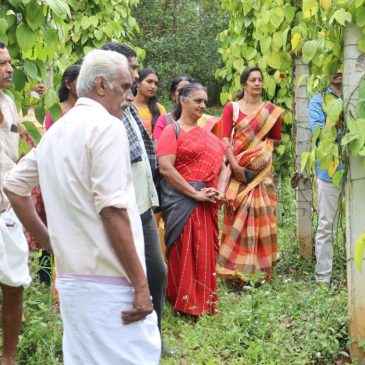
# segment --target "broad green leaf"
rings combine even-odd
[[[308,161],[310,156],[310,152],[303,152],[301,155],[301,172],[303,172],[306,167]]]
[[[272,9],[270,13],[270,23],[277,29],[279,28],[284,19],[284,14],[283,10],[279,7]]]
[[[272,97],[274,95],[276,87],[276,83],[275,82],[271,77],[268,77],[264,79],[264,83],[265,89],[266,89],[269,96]]]
[[[295,16],[296,11],[294,7],[293,8],[290,4],[286,4],[283,8],[284,15],[287,22],[290,24],[293,20]]]
[[[55,103],[49,110],[49,111],[51,114],[52,120],[57,121],[61,116],[62,115],[60,105],[59,103]]]
[[[317,12],[318,8],[317,0],[303,0],[302,11],[303,9],[303,17],[305,18],[309,18]]]
[[[361,53],[365,53],[365,35],[362,35],[359,39],[357,43],[359,49]]]
[[[354,140],[349,143],[349,149],[352,155],[353,156],[357,156],[362,148],[363,148],[365,140],[364,138],[358,137],[358,138]]]
[[[332,124],[337,122],[343,109],[343,103],[341,98],[337,98],[337,99],[332,100],[328,103],[326,108],[327,110],[327,117],[328,121]]]
[[[35,43],[35,42],[37,35],[31,30],[29,26],[23,23],[23,24],[19,25],[16,30],[16,38],[20,48],[24,52],[26,52],[32,49]]]
[[[360,99],[365,99],[365,80],[361,80],[359,85],[358,94]]]
[[[81,19],[81,23],[80,23],[82,28],[85,30],[89,28],[90,24],[90,22],[89,17],[88,17],[84,15]]]
[[[16,90],[23,90],[27,80],[26,76],[22,70],[20,69],[15,69],[13,75],[13,79],[14,85]]]
[[[361,28],[365,26],[365,8],[363,5],[356,10],[356,24]]]
[[[36,64],[34,61],[26,60],[24,62],[24,70],[27,75],[32,79],[34,80],[38,80],[39,78],[39,76]]]
[[[357,268],[359,272],[362,272],[363,268],[363,257],[365,250],[365,232],[363,232],[357,240],[356,243],[354,251],[354,261]]]
[[[298,46],[302,38],[300,33],[295,33],[292,35],[291,44],[293,50],[297,49]]]
[[[51,9],[56,16],[62,19],[66,19],[66,18],[71,16],[70,9],[66,1],[60,0],[43,0],[43,2],[47,4]]]
[[[273,34],[273,39],[272,43],[273,49],[275,49],[279,50],[280,46],[281,48],[283,44],[283,36],[282,32],[277,32]]]
[[[344,170],[341,169],[341,170],[336,171],[332,177],[332,181],[333,185],[338,186],[341,182],[344,174]]]
[[[334,160],[333,156],[329,155],[325,155],[320,161],[320,168],[326,170],[328,170],[331,166],[333,164]]]
[[[341,9],[336,10],[330,20],[330,24],[332,23],[334,19],[340,24],[344,26],[346,23],[346,22],[350,23],[352,19],[352,17],[350,13],[345,11],[345,9],[343,8],[339,8]]]
[[[272,53],[266,56],[266,58],[267,64],[271,67],[275,69],[280,69],[281,67],[281,59],[280,54],[276,53]]]
[[[356,114],[358,118],[365,118],[365,99],[360,99],[357,104],[356,107]]]
[[[364,4],[364,0],[356,0],[355,3],[355,8],[359,8],[360,6]]]
[[[257,53],[256,49],[255,49],[251,47],[247,47],[247,48],[243,54],[243,57],[248,60],[252,60],[256,55]]]
[[[243,70],[245,66],[243,59],[236,59],[233,63],[233,67],[239,72],[241,73]]]
[[[42,6],[39,5],[36,1],[32,1],[26,5],[26,21],[30,28],[34,31],[36,31],[41,25],[44,19],[42,10]]]
[[[44,100],[46,109],[50,109],[53,105],[58,104],[58,96],[55,90],[53,89],[48,89],[45,96]]]
[[[26,130],[33,141],[37,144],[40,142],[42,136],[33,122],[29,121],[24,121],[23,124]]]
[[[312,136],[312,141],[311,139],[312,145],[312,149],[314,149],[316,147],[319,136],[320,136],[321,130],[320,126],[317,126]]]
[[[307,41],[304,45],[302,49],[303,55],[303,59],[305,63],[309,63],[314,57],[318,49],[318,43],[315,41]]]
[[[278,146],[277,151],[280,156],[282,156],[284,154],[285,150],[285,146],[281,144],[281,145]]]
[[[269,35],[265,35],[260,41],[260,46],[261,52],[264,56],[269,51],[271,43],[271,37]]]
[[[99,20],[97,16],[94,15],[89,18],[90,24],[94,26],[95,27],[97,27],[99,22]]]

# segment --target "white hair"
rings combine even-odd
[[[81,97],[85,96],[95,88],[97,77],[103,77],[110,87],[112,82],[118,77],[118,72],[121,68],[125,68],[128,72],[128,62],[126,57],[116,52],[105,50],[93,50],[84,57],[81,67],[76,86],[77,95]]]

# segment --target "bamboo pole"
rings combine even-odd
[[[301,154],[306,151],[310,151],[311,147],[311,137],[309,123],[308,100],[306,82],[295,88],[295,116],[296,138],[296,174],[297,178],[296,195],[296,209],[297,237],[299,250],[301,255],[306,258],[311,258],[312,254],[312,192],[310,179],[306,176],[305,172],[301,173]],[[309,69],[308,65],[304,64],[302,60],[296,58],[295,63],[295,82],[297,83],[303,74],[309,76]]]
[[[361,365],[365,365],[365,353],[359,345],[359,341],[365,339],[365,269],[362,274],[356,268],[353,255],[356,241],[365,228],[365,170],[360,157],[350,157],[350,163],[346,186],[346,248],[347,256],[348,300],[350,316],[350,335],[352,339],[351,353],[352,359],[357,359],[357,364]],[[344,67],[343,90],[344,103],[345,105],[350,101],[349,105],[352,109],[356,105],[358,98],[358,92],[353,92],[365,72],[365,60],[364,55],[360,55],[357,45],[358,40],[362,34],[361,29],[354,25],[350,25],[346,27],[344,36]]]

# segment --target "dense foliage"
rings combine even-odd
[[[14,87],[10,90],[16,101],[18,108],[22,107],[25,114],[28,107],[37,101],[29,95],[29,88],[38,81],[42,81],[48,85],[46,96],[43,101],[37,103],[36,114],[39,121],[43,122],[44,109],[50,110],[56,115],[59,113],[58,98],[53,86],[55,78],[56,85],[65,68],[81,59],[83,55],[93,48],[98,47],[109,40],[131,41],[139,29],[136,21],[131,15],[131,9],[137,4],[139,0],[112,0],[107,2],[99,0],[46,0],[42,1],[32,0],[1,0],[0,5],[0,40],[6,44],[14,61]]]
[[[168,95],[170,82],[175,76],[188,75],[204,84],[208,89],[211,104],[217,104],[223,82],[216,81],[214,74],[216,68],[224,66],[217,53],[220,42],[216,38],[218,33],[223,30],[226,25],[226,16],[219,8],[220,0],[186,0],[182,1],[176,0],[141,0],[138,7],[133,13],[141,28],[141,33],[137,39],[137,44],[146,51],[144,66],[151,66],[157,71],[160,77],[160,94],[165,100]]]

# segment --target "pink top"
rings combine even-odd
[[[152,135],[152,138],[155,140],[159,139],[160,136],[162,132],[166,126],[166,114],[162,115],[160,115],[155,124]],[[173,120],[173,118],[171,114],[170,113],[171,123]]]

